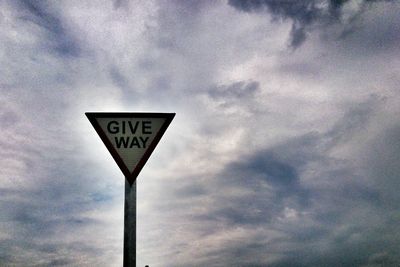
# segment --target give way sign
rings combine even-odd
[[[130,184],[132,185],[168,127],[176,113],[115,113],[87,112],[86,115],[94,128],[107,148]]]

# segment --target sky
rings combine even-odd
[[[176,116],[139,176],[137,182],[137,266],[188,267],[200,266],[217,267],[287,267],[330,266],[357,267],[400,266],[400,77],[400,2],[385,0],[223,0],[75,1],[0,0],[0,266],[122,266],[124,177],[85,116],[84,112],[175,112]]]

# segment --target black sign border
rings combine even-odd
[[[122,112],[85,112],[85,114],[107,148],[129,183],[131,185],[134,183],[137,177],[149,158],[170,124],[176,113],[148,113],[136,112],[132,113]],[[165,121],[151,143],[146,151],[135,168],[131,173],[114,147],[97,121],[96,118],[164,118]]]

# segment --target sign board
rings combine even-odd
[[[155,148],[174,117],[176,113],[107,113],[87,112],[86,115],[107,148],[123,173],[130,184],[133,183]]]

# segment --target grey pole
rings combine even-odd
[[[124,226],[124,246],[123,263],[123,267],[136,267],[136,180],[131,186],[126,178],[125,183],[125,203]]]

